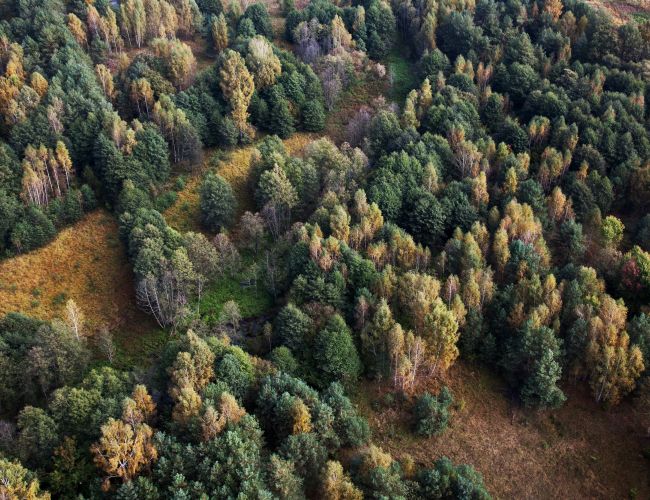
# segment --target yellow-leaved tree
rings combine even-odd
[[[252,134],[252,128],[247,124],[248,114],[248,108],[255,89],[254,81],[243,59],[239,53],[229,49],[225,53],[224,60],[220,70],[220,83],[221,89],[231,108],[231,115],[234,122],[240,132],[240,137],[246,134]]]

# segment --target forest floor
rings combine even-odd
[[[506,383],[485,369],[460,362],[451,371],[447,383],[454,395],[454,410],[449,428],[440,436],[427,439],[418,437],[411,431],[409,403],[387,403],[388,384],[370,383],[362,385],[354,399],[361,412],[367,417],[373,431],[373,441],[396,458],[409,454],[419,463],[426,465],[445,455],[457,463],[469,463],[482,473],[488,490],[496,498],[650,498],[650,478],[648,474],[648,461],[642,453],[650,447],[650,439],[645,435],[640,416],[629,400],[608,411],[596,404],[587,392],[573,386],[564,387],[568,399],[563,407],[554,411],[527,410],[508,400]],[[434,395],[439,388],[429,388]]]

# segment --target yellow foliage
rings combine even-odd
[[[65,317],[66,300],[72,299],[84,313],[87,327],[93,329],[103,325],[113,327],[124,321],[128,320],[134,310],[135,301],[132,283],[132,270],[127,260],[126,253],[119,239],[117,223],[108,212],[99,210],[89,214],[76,224],[63,230],[51,243],[35,251],[0,262],[0,315],[12,312],[20,312],[44,320]]]
[[[342,465],[337,461],[328,461],[323,474],[322,493],[323,500],[359,500],[363,499],[363,495],[361,491],[355,487],[349,477],[344,471]]]
[[[110,478],[120,478],[123,482],[127,482],[134,478],[142,468],[156,460],[158,456],[157,451],[152,442],[153,431],[147,424],[138,424],[134,427],[120,420],[111,419],[101,427],[102,435],[101,439],[91,447],[95,464],[106,472],[105,488],[110,487]]]

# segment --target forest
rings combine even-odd
[[[650,498],[650,109],[650,14],[642,3],[568,0],[217,0],[0,0],[0,499],[326,499]]]

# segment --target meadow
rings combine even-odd
[[[12,312],[18,312],[44,320],[59,318],[65,314],[65,306],[68,299],[73,299],[82,310],[89,328],[94,329],[104,325],[112,329],[128,322],[137,313],[132,282],[132,271],[124,248],[118,236],[118,226],[113,216],[104,210],[97,210],[84,217],[80,222],[61,231],[54,240],[47,245],[29,253],[0,261],[0,315]]]

